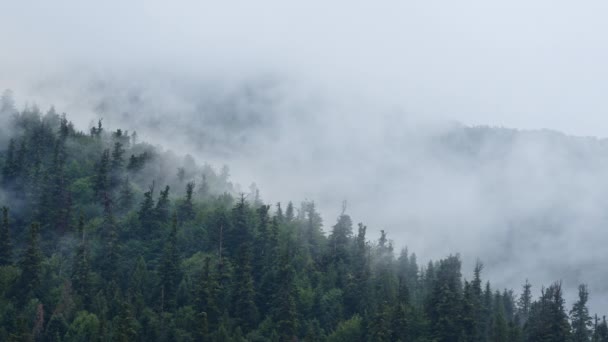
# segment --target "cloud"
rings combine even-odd
[[[599,262],[603,259],[606,192],[606,146],[604,140],[575,138],[550,131],[521,131],[463,126],[481,124],[529,129],[549,128],[577,135],[606,136],[607,46],[601,43],[608,24],[603,16],[608,5],[600,1],[551,1],[495,3],[484,1],[388,2],[370,4],[347,2],[288,4],[279,1],[214,3],[186,1],[171,5],[157,1],[120,3],[112,0],[95,6],[67,0],[35,5],[27,2],[12,2],[0,13],[3,53],[0,57],[0,88],[14,88],[20,106],[28,100],[66,112],[82,129],[101,116],[107,126],[136,130],[145,139],[191,154],[202,160],[231,166],[233,176],[241,183],[257,182],[266,201],[312,199],[323,211],[326,226],[331,226],[344,198],[354,219],[369,224],[371,235],[384,228],[399,246],[407,245],[425,259],[461,251],[468,266],[478,257],[486,261],[488,275],[500,285],[516,287],[527,277],[537,285],[561,278],[573,290],[579,281],[588,281],[593,294],[605,296]]]

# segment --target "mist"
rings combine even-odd
[[[333,224],[344,199],[354,220],[369,225],[372,239],[384,228],[398,249],[406,246],[423,260],[461,252],[467,277],[476,258],[481,259],[494,286],[518,289],[527,277],[540,292],[540,285],[561,279],[571,295],[581,281],[590,284],[592,311],[604,311],[608,305],[608,290],[602,268],[607,256],[606,205],[608,198],[608,154],[605,92],[608,80],[605,12],[608,4],[598,1],[570,2],[544,0],[533,3],[518,1],[502,4],[481,1],[366,4],[309,2],[305,5],[287,5],[280,2],[215,4],[188,2],[167,6],[160,2],[122,4],[110,1],[93,9],[68,0],[46,5],[19,3],[4,4],[0,20],[2,32],[0,63],[0,87],[13,89],[19,106],[35,103],[44,109],[54,104],[83,130],[101,117],[106,127],[136,130],[141,139],[215,165],[229,164],[232,178],[245,188],[254,181],[266,202],[314,200],[322,212],[326,231]]]

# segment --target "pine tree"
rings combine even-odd
[[[242,245],[239,249],[237,257],[237,265],[235,273],[235,284],[233,301],[234,309],[234,314],[239,326],[241,326],[245,332],[248,332],[257,325],[258,317],[258,311],[255,302],[255,295],[253,278],[251,272],[251,262],[252,256],[248,245]]]
[[[119,257],[118,240],[118,234],[116,222],[113,213],[111,200],[107,194],[105,194],[103,219],[102,228],[102,235],[104,242],[102,259],[100,263],[102,273],[109,283],[118,281],[118,269],[117,271]]]
[[[274,313],[274,319],[277,323],[277,327],[281,341],[291,341],[296,340],[297,316],[294,292],[294,271],[290,261],[290,251],[286,249],[281,257],[280,266],[277,280],[279,281],[277,293],[273,301]]]
[[[601,323],[600,324],[596,324],[597,326],[594,332],[594,342],[608,342],[608,325],[606,319],[606,317],[604,316]]]
[[[193,194],[195,186],[195,182],[188,182],[186,185],[186,196],[180,206],[180,217],[182,221],[188,221],[194,219],[195,216],[193,200]]]
[[[391,320],[392,320],[391,327],[391,341],[408,341],[412,339],[410,335],[410,323],[409,292],[406,281],[400,277],[399,282],[397,300],[392,309]]]
[[[121,342],[127,342],[134,341],[137,334],[137,322],[133,316],[131,305],[127,301],[122,301],[120,308],[119,315],[117,318],[116,336],[113,340]]]
[[[111,155],[111,170],[115,172],[120,171],[121,171],[123,166],[124,166],[124,158],[125,148],[124,150],[123,145],[120,141],[116,141],[114,145]]]
[[[591,337],[591,330],[592,320],[587,307],[587,303],[589,294],[586,285],[581,284],[579,287],[579,299],[573,306],[570,312],[570,316],[572,324],[572,342],[588,342]]]
[[[211,270],[211,257],[205,258],[203,269],[197,282],[195,289],[195,307],[200,316],[205,316],[204,319],[208,327],[214,328],[220,313],[220,311],[216,301],[217,295],[216,291],[217,291],[219,285],[215,276]]]
[[[492,331],[491,335],[492,337],[492,341],[499,342],[509,342],[508,338],[509,336],[507,323],[505,317],[505,312],[501,294],[496,290],[494,297],[494,303],[493,307],[494,311],[492,325]]]
[[[177,287],[180,277],[180,271],[179,267],[180,263],[179,256],[179,252],[177,244],[177,215],[174,213],[170,233],[166,241],[162,264],[160,272],[161,280],[161,288],[164,295],[164,299],[168,305],[166,306],[172,309],[175,307],[175,298]]]
[[[529,341],[548,341],[565,342],[569,340],[570,336],[570,327],[567,315],[564,308],[564,301],[562,294],[561,283],[555,283],[542,291],[540,299],[531,305],[530,314],[528,321],[524,329],[525,337]]]
[[[275,215],[279,223],[284,223],[285,219],[285,218],[282,207],[280,202],[277,202],[276,205],[276,211]]]
[[[155,211],[155,217],[159,222],[164,223],[168,221],[170,216],[170,204],[169,193],[170,187],[166,186],[164,190],[160,192],[159,198],[156,204]]]
[[[82,297],[85,308],[90,305],[91,295],[90,290],[91,286],[90,281],[90,267],[88,253],[84,230],[84,218],[81,214],[79,221],[78,228],[78,237],[82,239],[76,251],[73,262],[71,280],[74,291]]]
[[[0,266],[10,265],[12,262],[12,245],[10,237],[9,211],[8,207],[3,207],[2,210],[3,217],[2,224],[0,227]]]
[[[348,262],[348,252],[349,242],[352,237],[352,221],[350,217],[343,212],[338,219],[338,222],[333,226],[332,231],[329,237],[332,261],[335,263],[341,262],[344,263]]]
[[[118,205],[119,203],[120,208],[123,212],[127,212],[133,207],[134,197],[133,189],[129,180],[129,177],[126,177],[120,189],[119,194]]]
[[[381,305],[377,311],[372,317],[368,324],[367,333],[367,341],[372,342],[392,342],[391,337],[391,317],[390,306],[386,302]]]
[[[523,291],[517,303],[517,312],[518,320],[522,326],[526,323],[529,317],[532,301],[531,289],[531,285],[526,278],[525,284],[523,286]]]
[[[29,231],[27,245],[19,265],[22,271],[18,285],[18,291],[22,293],[21,300],[25,301],[29,296],[36,295],[40,282],[40,278],[42,255],[39,245],[39,223],[32,223]]]
[[[434,336],[439,342],[457,341],[461,333],[460,313],[461,307],[461,286],[460,279],[461,275],[460,271],[461,263],[458,256],[451,256],[440,261],[436,274],[437,279],[431,291],[430,297],[427,303],[427,310]]]
[[[138,214],[140,223],[142,230],[146,235],[153,231],[155,227],[155,223],[154,202],[153,198],[154,190],[154,182],[150,187],[148,191],[143,194],[144,198],[140,206]]]
[[[288,205],[286,209],[285,218],[286,222],[288,222],[288,223],[293,221],[295,217],[294,211],[294,207],[292,201],[288,202]]]
[[[109,191],[109,186],[110,158],[110,153],[108,149],[105,149],[102,154],[101,158],[97,166],[97,172],[94,181],[93,189],[97,197],[103,200],[103,195]]]
[[[369,303],[366,302],[369,297],[369,291],[370,267],[368,258],[369,250],[366,239],[366,235],[367,227],[359,222],[357,236],[355,240],[354,250],[352,254],[352,265],[351,274],[353,275],[349,280],[346,286],[345,299],[345,304],[348,317],[356,313],[360,313],[364,312]]]
[[[487,323],[488,319],[487,315],[488,311],[487,307],[484,308],[482,294],[483,296],[481,274],[484,265],[478,260],[476,263],[474,270],[474,277],[471,283],[470,303],[473,316],[473,328],[473,337],[474,341],[483,341],[487,337],[488,331]],[[487,306],[487,300],[485,305]]]
[[[124,166],[124,156],[125,150],[122,143],[119,141],[114,142],[114,147],[111,154],[110,169],[109,186],[112,190],[119,184],[121,176]]]
[[[3,185],[8,189],[16,179],[18,170],[16,158],[16,143],[14,139],[10,139],[8,148],[6,154],[4,165],[2,171],[2,177]]]

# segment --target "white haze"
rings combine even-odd
[[[468,130],[454,122],[531,129],[552,129],[576,136],[607,136],[608,46],[606,40],[608,3],[601,1],[515,1],[465,1],[307,2],[303,5],[284,2],[177,2],[169,6],[162,2],[105,2],[94,6],[74,1],[2,3],[0,14],[0,88],[12,88],[20,105],[33,101],[44,107],[53,104],[83,128],[102,116],[107,127],[137,130],[142,138],[217,164],[229,164],[234,179],[241,184],[257,183],[266,202],[313,199],[322,210],[326,230],[333,224],[344,198],[354,220],[366,223],[374,240],[380,229],[386,229],[398,248],[406,245],[423,260],[461,252],[470,276],[470,266],[478,257],[486,263],[486,276],[498,286],[516,289],[528,277],[537,287],[562,278],[572,297],[579,282],[589,282],[594,310],[608,311],[608,280],[603,269],[607,260],[608,148],[604,140],[574,138],[547,131],[523,132],[504,130],[483,131],[476,145],[457,135]]]

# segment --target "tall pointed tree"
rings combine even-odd
[[[170,204],[169,193],[170,187],[166,186],[164,190],[161,191],[155,209],[155,215],[157,220],[162,223],[166,223],[170,217]]]
[[[71,279],[74,291],[82,297],[84,305],[87,308],[90,304],[91,296],[90,289],[91,291],[90,274],[90,266],[85,234],[84,229],[84,217],[81,215],[79,220],[77,232],[78,232],[78,236],[81,240],[74,256]]]
[[[193,195],[195,186],[195,182],[188,182],[186,185],[186,195],[181,204],[179,208],[180,214],[180,219],[183,221],[188,221],[194,219],[195,215],[193,199]]]
[[[588,342],[592,336],[591,332],[592,320],[587,307],[587,304],[589,296],[587,285],[581,284],[578,289],[578,300],[574,304],[570,312],[570,316],[572,328],[572,342]]]
[[[161,280],[161,288],[164,298],[163,298],[167,304],[166,307],[170,308],[174,308],[175,304],[175,296],[180,276],[180,268],[179,252],[177,244],[177,216],[175,213],[173,216],[170,233],[165,243],[165,248],[160,272]]]
[[[0,227],[0,266],[8,265],[12,263],[12,245],[10,236],[9,209],[6,207],[2,207],[2,224]]]
[[[96,195],[99,199],[103,201],[104,193],[107,193],[109,189],[110,157],[110,153],[109,149],[105,149],[102,153],[100,160],[97,165],[96,175],[94,180],[93,189]]]
[[[18,291],[22,294],[21,298],[24,302],[29,296],[36,295],[41,280],[40,277],[42,258],[42,253],[39,246],[39,223],[32,223],[30,227],[26,248],[20,262],[21,271],[22,270],[18,284]]]
[[[154,184],[153,182],[148,191],[143,194],[144,198],[140,206],[138,213],[140,223],[142,231],[146,236],[155,229],[155,223],[154,200],[153,198],[154,194]]]

